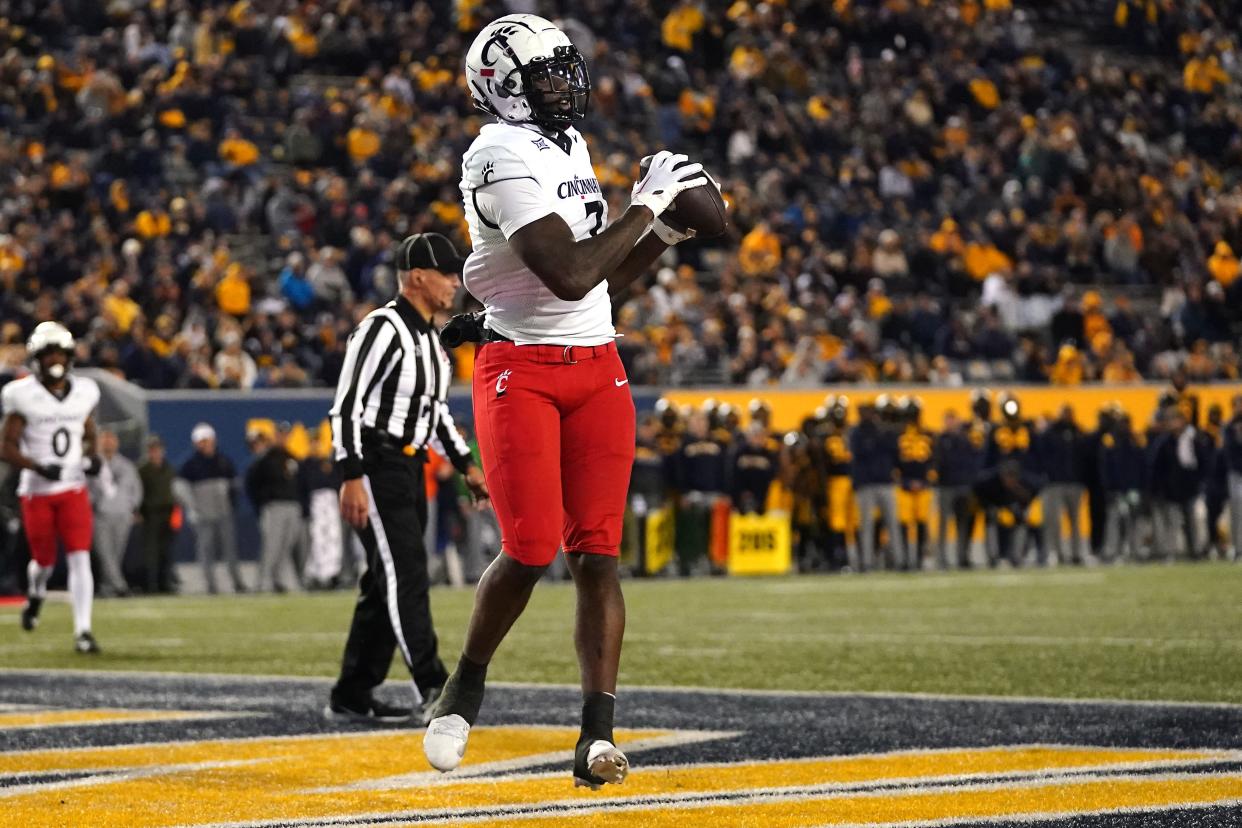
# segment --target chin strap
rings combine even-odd
[[[651,225],[652,232],[663,242],[669,246],[673,246],[694,237],[697,232],[692,228],[687,228],[683,230],[675,229],[663,221],[661,217],[657,217]]]

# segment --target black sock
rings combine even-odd
[[[460,659],[457,668],[446,682],[441,695],[432,706],[431,717],[435,718],[452,714],[460,715],[468,724],[473,725],[477,719],[484,696],[487,665],[474,662],[463,654]]]
[[[611,694],[600,692],[594,692],[585,694],[582,711],[582,720],[580,742],[587,741],[604,740],[615,744],[613,733],[613,724],[616,698]]]
[[[485,681],[488,665],[479,663],[472,660],[463,653],[459,660],[457,671],[464,686],[473,688],[482,686]]]

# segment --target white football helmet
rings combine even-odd
[[[476,107],[511,123],[533,122],[549,128],[563,128],[584,119],[589,101],[591,86],[585,60],[562,31],[545,18],[528,14],[514,14],[499,18],[482,29],[467,52],[465,66],[468,86]]]
[[[36,326],[26,342],[27,354],[36,373],[43,379],[59,379],[64,376],[68,367],[72,362],[76,343],[72,333],[58,322],[46,321]],[[64,351],[68,357],[68,363],[64,365],[58,363],[49,367],[48,376],[44,376],[44,369],[40,357],[48,351],[53,349]]]

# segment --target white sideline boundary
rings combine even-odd
[[[706,695],[751,696],[774,698],[863,698],[918,701],[969,702],[1090,706],[1242,710],[1242,703],[1174,700],[1121,699],[1104,697],[1090,698],[954,694],[890,691],[835,691],[722,688],[695,686],[634,684],[623,686],[622,691],[642,691]],[[133,677],[164,679],[201,679],[209,681],[266,684],[276,682],[292,682],[331,687],[334,677],[265,675],[195,672],[68,669],[0,668],[0,681],[11,676],[45,676],[49,674],[86,677],[103,676],[112,678]],[[493,681],[488,683],[489,687],[513,689],[542,689],[580,692],[579,684]]]

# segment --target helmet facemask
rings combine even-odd
[[[47,346],[32,357],[37,371],[41,379],[57,381],[65,377],[72,364],[73,352],[57,346]],[[45,358],[56,354],[64,354],[64,361],[51,362]]]
[[[553,128],[564,128],[583,119],[588,109],[591,85],[586,63],[578,49],[570,44],[555,47],[552,58],[537,57],[518,69],[524,92],[536,123]]]

